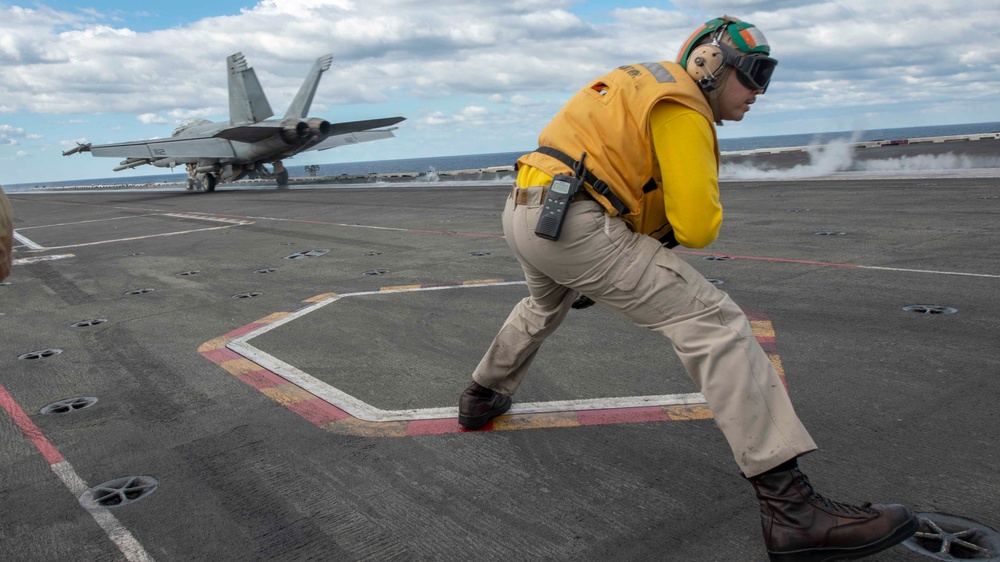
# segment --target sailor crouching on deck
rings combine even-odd
[[[767,87],[776,64],[763,34],[749,23],[725,16],[707,22],[686,41],[675,63],[665,62],[625,65],[593,81],[573,96],[539,135],[539,150],[520,157],[517,181],[503,211],[503,234],[525,273],[529,295],[515,306],[472,376],[474,381],[459,399],[459,424],[475,430],[506,411],[542,342],[558,327],[581,294],[668,338],[691,378],[705,397],[743,475],[755,489],[760,506],[765,545],[772,560],[833,560],[865,556],[896,545],[917,531],[917,519],[905,505],[866,505],[859,507],[834,502],[815,492],[796,460],[817,447],[798,418],[776,370],[755,339],[744,313],[731,299],[668,248],[678,244],[699,249],[716,240],[722,220],[718,183],[719,152],[714,124],[740,120]]]

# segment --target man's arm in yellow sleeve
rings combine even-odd
[[[672,227],[677,241],[685,247],[702,248],[712,243],[717,237],[721,226],[723,214],[719,198],[718,169],[712,125],[698,112],[673,102],[661,102],[653,108],[650,118],[650,125],[654,148],[662,176],[666,216]]]

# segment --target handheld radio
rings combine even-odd
[[[554,176],[547,192],[545,201],[534,232],[538,236],[546,239],[555,241],[559,238],[569,205],[573,198],[578,194],[584,183],[584,176],[585,172],[584,163],[587,152],[583,152],[579,161],[575,164],[573,177],[561,174]]]

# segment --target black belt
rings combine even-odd
[[[590,185],[595,192],[606,198],[619,215],[629,214],[630,210],[626,204],[612,192],[608,184],[595,176],[591,171],[585,169],[583,178],[586,183]],[[543,146],[536,149],[536,152],[549,156],[558,160],[567,166],[572,169],[576,167],[576,161],[571,157],[557,149]],[[645,194],[658,188],[654,179],[650,178],[650,180],[644,184],[642,189]]]
[[[512,194],[515,200],[515,205],[525,205],[529,204],[528,191],[529,188],[521,188],[515,185]],[[583,200],[594,200],[590,194],[584,190],[581,190],[571,201],[573,202]],[[543,186],[536,204],[542,204],[545,200],[548,188]]]

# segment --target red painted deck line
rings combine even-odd
[[[48,440],[26,414],[6,389],[0,384],[0,405],[11,417],[49,464],[49,467],[72,494],[76,497],[78,502],[93,518],[129,562],[153,562],[153,559],[125,526],[120,523],[106,508],[97,504],[90,493],[85,481],[81,479],[72,466]]]
[[[14,399],[4,387],[0,384],[0,404],[13,419],[21,430],[29,439],[50,465],[57,464],[66,461],[42,433],[39,429],[23,411]]]
[[[224,347],[231,339],[246,335],[281,318],[271,315],[271,320],[259,320],[229,332],[202,345],[201,354],[207,359],[217,364],[237,360],[260,368],[254,370],[231,372],[239,379],[259,390],[271,390],[267,395],[313,424],[334,433],[376,437],[391,437],[437,435],[470,432],[458,424],[456,418],[383,422],[367,422],[354,417],[332,404],[294,385],[279,375]],[[651,406],[527,414],[501,415],[474,432],[478,433],[494,431],[562,427],[574,427],[598,425],[708,419],[712,414],[704,403],[684,406]],[[766,335],[754,336],[776,367],[787,390],[787,384],[777,351],[769,315],[761,311],[744,310],[749,321],[767,323],[763,330]],[[466,282],[413,285],[406,288],[434,288],[465,285]],[[311,398],[295,397],[279,389],[280,385],[290,385]],[[316,304],[315,296],[296,308],[300,309]],[[384,287],[379,290],[400,290],[392,287]]]

